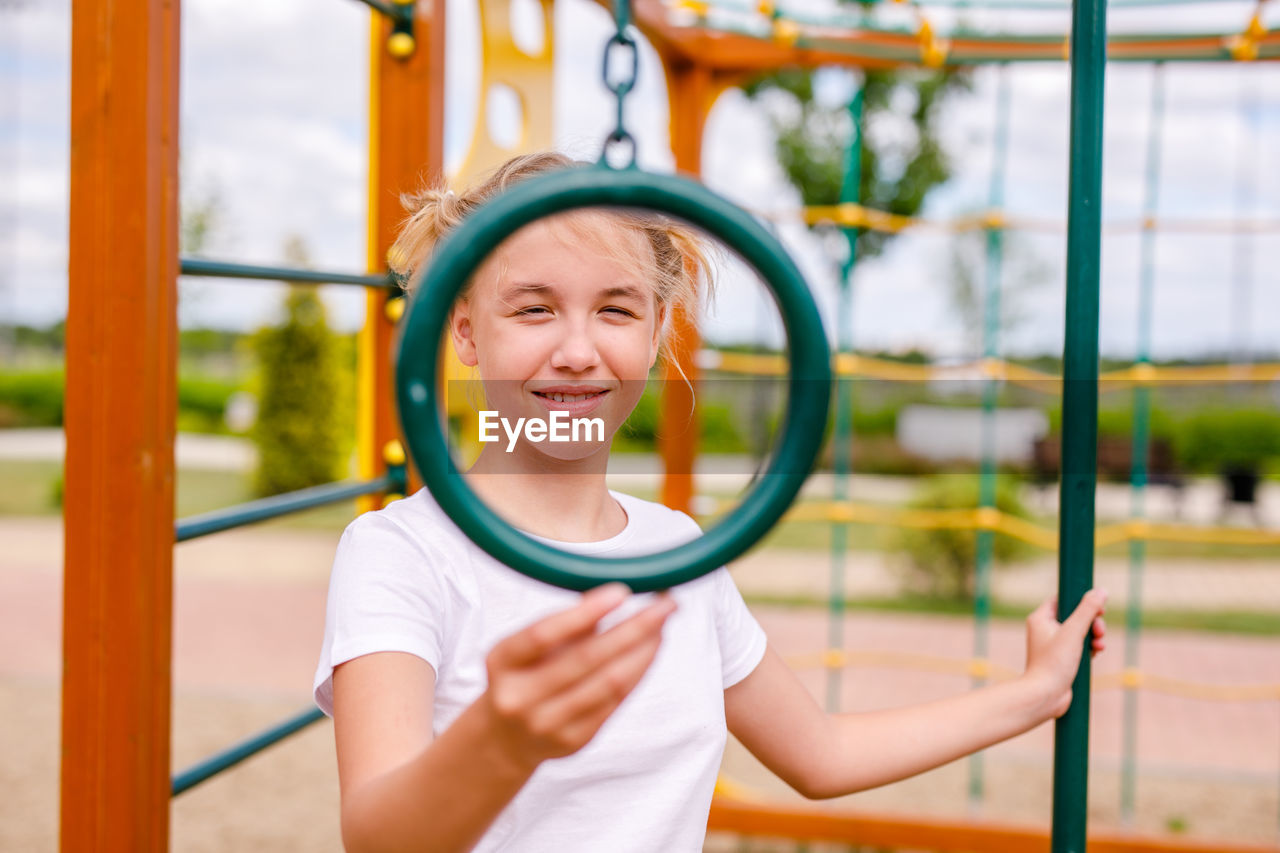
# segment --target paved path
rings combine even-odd
[[[183,433],[179,433],[176,440],[175,455],[179,467],[222,470],[250,470],[255,463],[256,453],[251,443],[238,437]],[[38,461],[61,461],[65,453],[65,443],[62,429],[0,429],[0,459],[12,459]]]

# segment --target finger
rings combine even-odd
[[[1035,635],[1040,638],[1045,634],[1057,629],[1057,606],[1052,598],[1047,598],[1041,605],[1027,615],[1027,625],[1028,635]]]
[[[659,640],[665,619],[675,610],[675,602],[669,597],[659,597],[652,604],[602,633],[586,637],[579,641],[566,646],[529,674],[537,680],[536,696],[550,696],[570,688],[575,684],[588,678],[638,647]]]
[[[1032,612],[1031,616],[1052,616],[1056,609],[1056,603],[1053,597],[1045,600],[1037,607]]]
[[[1082,642],[1094,621],[1098,617],[1104,608],[1107,595],[1105,591],[1097,588],[1090,590],[1084,595],[1074,611],[1063,623],[1064,628],[1072,635],[1077,636]]]
[[[623,602],[629,594],[627,587],[620,583],[609,583],[591,590],[583,595],[575,606],[547,617],[504,639],[494,646],[489,655],[498,663],[518,667],[534,663],[564,643],[593,630],[597,622],[607,613]]]
[[[545,730],[559,731],[562,738],[570,739],[575,728],[587,736],[580,742],[584,744],[636,687],[653,662],[660,646],[660,637],[653,637],[628,650],[561,694],[550,699],[539,708],[535,724]]]

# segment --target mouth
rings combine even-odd
[[[532,392],[550,411],[563,411],[576,416],[586,414],[600,406],[610,392],[609,388],[575,393],[567,393],[560,391],[536,391]]]

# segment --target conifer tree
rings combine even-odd
[[[291,283],[284,302],[285,316],[280,325],[260,329],[252,339],[260,376],[258,416],[251,434],[258,450],[258,464],[254,478],[254,491],[262,497],[330,482],[345,476],[347,445],[343,416],[349,409],[341,359],[339,338],[329,326],[324,305],[314,285]],[[290,238],[285,253],[293,266],[306,266],[308,257],[301,238]]]

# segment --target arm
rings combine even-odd
[[[625,599],[625,587],[610,585],[584,595],[577,606],[544,619],[500,642],[487,657],[489,688],[434,741],[431,734],[435,674],[430,665],[414,655],[390,652],[371,654],[344,663],[334,671],[334,715],[340,779],[343,841],[350,853],[390,850],[468,851],[544,760],[570,754],[585,745],[641,678],[657,652],[662,626],[675,605],[665,597],[601,634],[596,632],[597,621]]]
[[[725,691],[726,717],[730,730],[753,754],[791,786],[808,798],[826,798],[847,794],[906,778],[1022,733],[1065,712],[1070,704],[1070,689],[1086,634],[1093,628],[1093,653],[1102,650],[1105,626],[1100,616],[1106,595],[1091,591],[1068,620],[1060,625],[1053,616],[1053,602],[1047,602],[1028,617],[1028,664],[1025,672],[1016,679],[933,702],[899,709],[831,715],[826,714],[771,647],[752,675]]]

